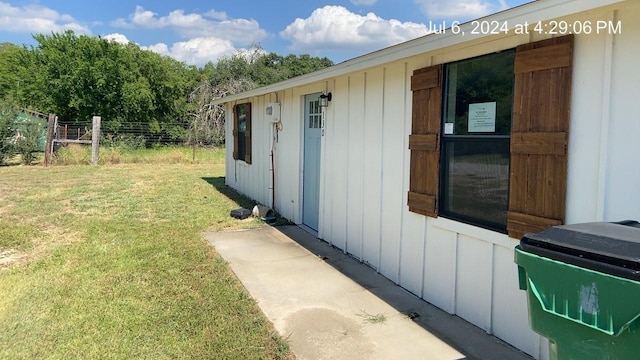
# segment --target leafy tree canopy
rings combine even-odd
[[[171,133],[181,135],[170,126],[183,129],[204,127],[191,125],[197,114],[202,114],[204,107],[210,108],[212,98],[231,92],[242,91],[280,81],[324,68],[333,64],[328,58],[319,58],[306,55],[280,55],[265,52],[258,44],[253,44],[249,51],[244,51],[198,68],[141,48],[133,43],[121,44],[98,37],[79,35],[67,30],[63,33],[33,35],[37,45],[29,47],[0,43],[0,99],[10,100],[19,106],[57,115],[60,120],[68,123],[87,124],[95,114],[103,117],[103,125],[107,131],[126,132],[128,124],[134,123],[148,133]]]
[[[257,86],[264,86],[302,75],[334,65],[332,61],[325,57],[321,58],[317,57],[313,57],[307,54],[297,55],[291,54],[284,56],[273,53],[266,53],[258,43],[254,43],[248,51],[239,52],[229,57],[224,58],[215,63],[208,63],[203,67],[204,79],[216,84],[222,84],[227,81],[232,80],[244,79],[252,82]]]

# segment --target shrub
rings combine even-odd
[[[101,137],[100,143],[104,146],[111,148],[116,148],[122,151],[127,151],[143,149],[146,147],[146,139],[140,135],[136,136],[132,134],[108,134]]]
[[[84,147],[78,144],[71,144],[59,148],[55,154],[54,163],[58,165],[72,165],[91,164],[91,149],[88,147]]]
[[[18,135],[15,140],[15,151],[21,155],[22,163],[29,166],[35,159],[34,152],[40,150],[39,142],[44,128],[43,122],[38,120],[34,120],[32,121],[28,121],[16,124],[17,132]]]
[[[0,164],[2,164],[8,159],[12,157],[15,153],[15,148],[13,144],[13,137],[15,134],[15,125],[17,112],[14,106],[5,102],[0,102]]]
[[[108,159],[107,161],[112,164],[119,164],[121,161],[120,154],[121,156],[120,150],[117,148],[110,148],[109,150]]]

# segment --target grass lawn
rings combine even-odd
[[[152,154],[143,153],[135,164],[92,166],[0,166],[0,359],[134,358],[155,359],[255,359],[292,358],[287,343],[280,338],[224,262],[201,236],[204,231],[264,226],[259,220],[236,220],[229,217],[230,209],[251,205],[224,187],[224,155],[222,151],[204,150],[192,162],[190,150],[184,150],[188,160],[169,163],[164,159],[154,163]]]

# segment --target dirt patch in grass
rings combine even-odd
[[[38,232],[39,236],[30,237],[22,242],[26,244],[15,247],[0,246],[0,269],[26,265],[31,262],[35,261],[44,257],[49,254],[57,247],[71,244],[80,241],[79,234],[67,231],[59,227],[50,226]]]
[[[25,252],[20,252],[14,249],[9,249],[5,250],[0,250],[0,269],[6,268],[18,262],[23,259],[27,256]]]

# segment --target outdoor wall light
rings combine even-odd
[[[332,100],[332,93],[330,92],[326,93],[324,93],[319,96],[320,106],[321,107],[328,107],[329,102]]]

